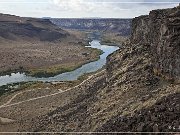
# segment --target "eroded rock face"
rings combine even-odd
[[[180,6],[171,9],[157,10],[151,11],[148,16],[141,16],[132,20],[132,34],[129,42],[125,44],[122,49],[117,51],[108,57],[106,66],[107,74],[108,92],[110,93],[117,92],[119,97],[117,99],[119,100],[128,95],[124,100],[123,107],[117,110],[122,112],[109,119],[103,126],[95,131],[112,132],[112,131],[121,132],[126,131],[147,132],[171,132],[169,131],[179,132],[179,118],[177,117],[179,114],[179,103],[180,95],[179,93],[180,69]],[[136,111],[139,106],[145,104],[140,111]],[[136,102],[137,106],[133,109],[132,105]],[[130,104],[125,107],[125,102],[130,102]],[[157,93],[161,92],[166,92],[167,95]],[[129,98],[136,99],[131,102]],[[162,95],[163,98],[156,100]],[[118,94],[121,92],[126,94]],[[111,93],[111,98],[113,97]]]
[[[110,55],[107,60],[106,70],[95,75],[83,84],[55,97],[42,100],[41,102],[52,101],[62,100],[54,110],[43,115],[31,118],[27,118],[19,121],[18,131],[34,131],[81,132],[130,132],[179,132],[179,114],[180,106],[179,102],[180,96],[180,85],[177,83],[171,83],[169,79],[177,81],[179,80],[179,67],[178,63],[179,57],[179,38],[178,34],[179,28],[178,23],[179,7],[163,10],[152,11],[149,16],[143,16],[133,19],[133,30],[131,39],[119,50]],[[169,20],[175,20],[171,26]],[[12,108],[12,111],[7,112],[15,112],[15,108]],[[41,104],[39,100],[36,100],[37,104]],[[166,70],[171,71],[166,73]]]
[[[141,44],[146,44],[150,45],[150,50],[152,57],[153,69],[155,74],[160,76],[166,79],[171,80],[178,82],[180,79],[180,6],[177,7],[172,9],[158,10],[151,11],[149,15],[147,16],[143,16],[133,19],[132,24],[132,32],[131,43],[134,44],[140,43]]]
[[[123,50],[118,57],[122,56],[122,59],[118,62],[125,60],[125,58],[133,54],[138,47],[138,54],[140,54],[140,48],[144,48],[143,49],[147,48],[149,50],[146,50],[148,54],[151,59],[148,63],[152,65],[154,74],[164,78],[164,79],[173,81],[178,82],[180,81],[180,6],[174,8],[170,9],[157,10],[151,11],[149,15],[137,17],[132,20],[132,34],[131,36],[129,45],[128,46],[126,43],[126,47],[124,52]],[[113,57],[108,58],[108,62],[106,63],[110,63],[110,65],[106,67],[110,68],[109,73],[113,70],[109,67],[116,67],[117,65],[116,63],[112,66],[112,62],[114,61],[115,57],[115,55],[111,56]]]
[[[160,27],[158,35],[159,40],[155,41],[155,46],[156,47],[152,48],[152,53],[155,52],[158,54],[153,57],[155,58],[153,62],[154,62],[154,70],[158,71],[161,74],[168,79],[171,79],[179,81],[180,79],[180,51],[179,53],[180,47],[180,7],[176,8],[174,8],[171,13],[171,10],[168,10],[165,12],[166,18],[161,21],[158,22],[158,24],[154,23],[154,29],[151,30],[156,30],[158,27],[159,24],[159,28]],[[154,12],[150,12],[152,13],[150,15],[153,17]],[[157,17],[161,15],[159,12]]]

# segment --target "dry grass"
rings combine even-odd
[[[5,41],[0,43],[0,73],[1,75],[6,74],[11,72],[24,71],[29,73],[30,75],[35,76],[54,76],[54,75],[68,71],[71,71],[80,66],[84,64],[98,59],[101,52],[99,50],[85,47],[85,43],[79,41],[83,41],[82,40],[72,36],[60,42],[51,42],[31,41],[27,42],[23,41]],[[87,56],[83,55],[84,53],[88,54]]]

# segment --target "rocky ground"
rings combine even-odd
[[[148,108],[143,109],[139,111],[135,111],[133,115],[117,116],[116,116],[110,120],[97,131],[101,132],[100,131],[110,132],[114,131],[121,132],[133,131],[142,132],[179,132],[180,130],[180,104],[179,106],[180,100],[180,93],[174,93],[176,94],[171,94],[173,95],[166,96],[159,100],[152,106]]]
[[[13,100],[4,106],[1,105],[0,110],[1,119],[2,118],[8,118],[12,120],[11,122],[7,123],[2,123],[0,126],[0,131],[15,131],[24,130],[29,127],[30,122],[32,119],[47,113],[56,109],[57,107],[69,104],[72,100],[82,95],[86,94],[90,96],[91,95],[88,90],[83,92],[82,90],[87,87],[88,88],[94,84],[98,79],[104,78],[104,71],[102,71],[93,76],[90,76],[85,80],[83,82],[79,82],[70,84],[65,84],[47,85],[42,87],[38,86],[33,88],[29,88],[22,91],[23,92],[25,92],[20,95],[17,95]],[[16,94],[22,92],[20,91],[15,92],[17,93],[12,93],[8,95],[3,97],[4,99],[7,98],[6,101],[8,101]],[[34,99],[31,98],[34,97],[38,97],[39,94],[40,98]],[[43,97],[41,96],[45,96],[41,93],[43,93],[47,96]],[[31,90],[35,91],[31,94]],[[52,92],[48,94],[47,91]],[[32,99],[32,100],[29,101],[29,99]],[[20,102],[23,101],[25,102]]]
[[[143,16],[136,18],[132,21],[133,32],[130,39],[130,42],[125,44],[120,50],[118,50],[108,57],[106,67],[106,69],[90,76],[82,82],[64,92],[47,96],[42,98],[22,102],[15,104],[10,103],[9,106],[0,107],[0,117],[4,118],[8,118],[8,123],[4,123],[0,125],[0,131],[24,131],[41,132],[45,131],[54,132],[127,132],[176,132],[180,132],[179,126],[180,98],[179,71],[180,68],[178,63],[179,57],[179,51],[176,50],[179,44],[179,39],[177,38],[179,34],[179,18],[180,6],[171,9],[157,10],[150,12],[150,16]],[[158,33],[146,33],[149,31],[158,28],[163,28],[155,31]],[[170,46],[173,52],[169,53],[169,48]],[[163,61],[159,61],[162,56]],[[172,60],[177,61],[172,64]],[[169,72],[164,72],[167,68]],[[163,70],[155,70],[161,68]]]

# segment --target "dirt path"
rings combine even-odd
[[[12,102],[12,100],[14,100],[17,96],[26,92],[36,91],[34,90],[36,89],[31,89],[33,90],[29,90],[21,92],[20,92],[16,94],[11,98],[4,104],[0,106],[1,109],[3,106],[6,106]]]
[[[7,118],[0,117],[0,124],[4,124],[13,122],[16,121],[8,118]]]
[[[59,90],[59,92],[48,95],[38,97],[34,98],[33,98],[19,102],[11,104],[8,104],[19,95],[24,93],[25,92],[29,92],[27,91],[26,91],[18,93],[15,95],[9,100],[4,104],[0,106],[0,109],[3,108],[9,107],[21,104],[23,103],[32,101],[40,99],[49,97],[57,95],[68,91],[73,90],[73,89],[78,87],[85,83],[85,82],[89,80],[95,76],[105,71],[106,70],[102,70],[102,71],[88,77],[88,78],[78,85],[72,88],[67,89],[63,91],[61,90]],[[31,91],[33,90],[28,90]]]

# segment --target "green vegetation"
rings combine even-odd
[[[9,75],[11,75],[11,73],[17,73],[18,72],[23,73],[24,71],[23,67],[20,66],[19,69],[14,69],[16,70],[9,69],[5,71],[1,72],[0,71],[0,76]]]
[[[46,87],[45,85],[46,83],[38,81],[34,81],[36,82],[22,82],[10,84],[6,85],[0,86],[0,98],[3,95],[12,93],[18,91],[28,89],[32,88],[31,89],[42,87]],[[92,75],[98,72],[99,72],[105,68],[101,68],[103,69],[100,69],[97,71],[90,73],[88,73],[84,74],[77,79],[78,80],[73,81],[69,81],[67,82],[68,84],[71,83],[72,85],[72,87],[78,84],[88,78],[88,76]],[[53,85],[52,83],[51,85]]]
[[[21,90],[27,88],[32,85],[38,83],[36,82],[18,82],[20,83],[15,83],[6,85],[0,86],[0,97],[5,94],[7,94]]]
[[[51,67],[50,68],[38,69],[28,70],[30,71],[26,72],[27,75],[35,77],[51,77],[65,72],[69,72],[74,70],[80,66],[78,65],[70,65],[72,66],[61,65],[57,66],[59,65]]]

